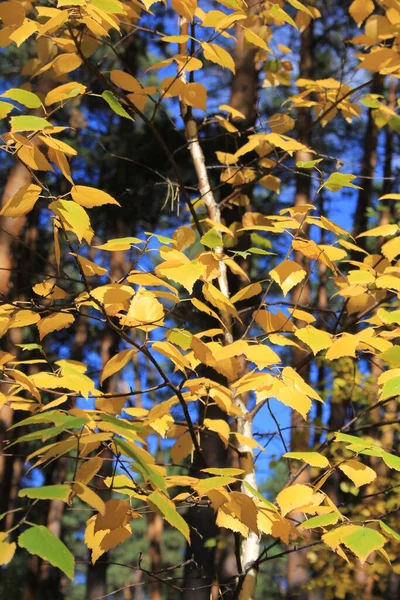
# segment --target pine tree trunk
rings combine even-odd
[[[304,589],[310,578],[310,569],[306,550],[302,550],[288,555],[287,580],[287,600],[310,600],[310,593]],[[313,73],[313,21],[301,34],[301,40],[299,74],[300,78],[312,79]],[[296,411],[292,411],[290,450],[295,451],[307,450],[309,444],[309,430],[302,416]],[[308,172],[299,169],[296,174],[296,184],[295,207],[310,203],[311,179]],[[312,116],[309,108],[299,108],[297,115],[297,137],[300,142],[307,146],[311,144],[311,132]],[[292,296],[293,305],[300,304],[307,307],[310,303],[310,286],[308,282],[298,286]],[[299,365],[304,357],[304,353],[294,349],[292,355],[292,363],[294,368]],[[294,260],[308,272],[308,261],[301,253],[295,252]],[[310,375],[309,364],[297,370],[307,383]],[[309,482],[309,471],[305,469],[295,482],[299,484]],[[306,161],[311,159],[311,155],[300,150],[296,155],[296,161]],[[302,233],[307,234],[307,227],[302,224]],[[297,514],[293,517],[302,520],[302,515]]]

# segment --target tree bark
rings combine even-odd
[[[299,551],[289,554],[287,572],[287,600],[310,600],[310,593],[304,588],[310,579],[310,569],[306,550]],[[311,21],[307,28],[302,32],[301,37],[299,75],[300,78],[312,79],[314,67],[313,54],[313,22]],[[291,436],[290,447],[291,451],[305,451],[309,445],[309,430],[303,418],[298,412],[293,410],[291,420]],[[310,203],[311,185],[311,179],[308,171],[299,168],[296,172],[296,182],[295,207]],[[303,145],[310,146],[312,117],[310,109],[301,107],[298,111],[297,118],[297,138]],[[292,296],[293,305],[300,303],[306,306],[310,304],[311,296],[310,284],[307,282],[296,287]],[[308,261],[300,252],[295,252],[294,260],[308,272]],[[292,360],[294,368],[300,363],[304,356],[303,352],[293,349]],[[296,154],[296,161],[306,161],[311,159],[311,154],[299,150]],[[309,364],[298,371],[305,381],[309,382],[310,368]],[[309,483],[309,471],[305,469],[295,483]],[[307,227],[302,225],[303,234],[307,234]],[[303,519],[301,514],[295,514],[295,518]]]

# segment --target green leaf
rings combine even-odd
[[[94,6],[107,13],[114,14],[124,14],[125,12],[123,5],[117,0],[91,0],[91,4]]]
[[[394,455],[387,452],[383,452],[382,454],[382,458],[387,466],[398,471],[400,471],[400,457]]]
[[[114,95],[111,91],[107,90],[102,93],[103,100],[104,99],[113,111],[115,113],[120,116],[128,119],[133,121],[133,119],[126,111],[122,106],[118,99]]]
[[[323,160],[324,159],[316,159],[318,160],[308,161],[297,161],[296,163],[296,167],[304,169],[311,169],[313,168]]]
[[[214,229],[211,229],[208,231],[201,237],[200,242],[205,246],[211,249],[213,249],[219,246],[222,246],[223,244],[222,238],[218,232]]]
[[[381,103],[384,98],[382,95],[378,94],[367,94],[367,95],[360,99],[360,103],[369,108],[373,108],[376,109],[380,107]]]
[[[165,244],[170,244],[176,241],[174,239],[161,235],[146,231],[144,233],[152,237],[155,237],[160,243]]]
[[[284,458],[291,458],[295,459],[302,460],[306,463],[314,467],[324,468],[329,467],[329,462],[327,458],[318,452],[306,451],[302,452],[288,452],[283,455]]]
[[[359,559],[363,564],[370,554],[370,553],[383,547],[386,540],[379,532],[368,527],[358,527],[358,528],[342,538],[342,543],[352,551]]]
[[[192,335],[188,330],[182,329],[173,328],[167,333],[166,337],[169,342],[177,345],[184,350],[188,350],[191,345]]]
[[[35,94],[29,91],[17,88],[12,88],[3,93],[0,97],[5,97],[14,100],[28,108],[32,108],[32,109],[41,107],[42,105],[40,98]]]
[[[167,491],[165,480],[158,470],[153,466],[145,462],[139,450],[136,450],[135,445],[115,436],[114,440],[116,444],[121,450],[125,454],[136,461],[139,472],[156,487],[165,492]]]
[[[400,541],[400,534],[399,534],[389,526],[381,520],[378,520],[379,524],[383,533],[385,533],[388,537],[397,541]]]
[[[327,513],[329,514],[324,514],[313,517],[305,521],[301,525],[301,529],[310,529],[320,527],[324,527],[328,525],[332,525],[336,524],[339,518],[339,513]]]
[[[277,507],[273,504],[268,500],[257,490],[246,481],[244,481],[244,486],[255,496],[269,508],[275,512],[277,512]]]
[[[74,576],[74,558],[72,554],[59,538],[57,538],[46,526],[33,526],[28,529],[19,536],[18,541],[19,546],[26,549],[30,554],[37,555],[47,561],[53,566],[58,568],[72,580]]]
[[[45,486],[24,488],[19,491],[18,494],[19,497],[25,497],[44,500],[51,499],[60,499],[67,503],[71,490],[70,485],[49,485]]]
[[[52,127],[52,124],[45,119],[44,118],[30,115],[25,116],[17,116],[11,117],[10,121],[11,127],[11,132],[14,133],[28,131],[40,131],[47,128]]]
[[[335,434],[335,441],[338,442],[344,442],[357,445],[366,448],[371,448],[375,445],[361,438],[351,435],[339,432]]]
[[[380,355],[378,355],[378,358],[382,359],[387,362],[395,366],[399,367],[400,365],[400,346],[393,346]]]
[[[388,124],[390,128],[391,129],[398,134],[400,134],[400,116],[396,116],[389,120]]]
[[[357,177],[352,174],[344,174],[336,172],[330,175],[328,179],[322,186],[325,187],[329,190],[335,192],[340,190],[344,187],[348,187],[356,189],[361,189],[360,186],[355,185],[351,182]]]
[[[276,255],[276,253],[267,251],[261,248],[254,247],[250,247],[248,250],[249,253],[260,255]]]
[[[226,476],[215,476],[200,480],[196,485],[196,490],[200,493],[207,493],[207,491],[216,489],[216,488],[233,484],[238,480],[232,477]]]
[[[243,474],[245,472],[241,469],[236,468],[232,468],[226,467],[228,468],[220,467],[222,468],[215,467],[217,468],[207,468],[201,469],[202,472],[214,475],[229,476],[239,476]]]
[[[30,351],[37,350],[41,351],[44,349],[43,348],[40,344],[34,343],[30,343],[28,344],[15,344],[16,346],[21,348],[23,352],[24,351]]]
[[[91,420],[89,418],[73,416],[61,411],[55,410],[53,411],[42,412],[20,421],[9,428],[9,430],[22,426],[41,423],[53,423],[58,426],[64,426],[67,428],[79,427]]]
[[[113,416],[102,412],[99,416],[100,416],[102,420],[118,427],[123,431],[125,429],[129,432],[141,432],[146,430],[140,423],[131,423]]]
[[[153,491],[148,497],[147,500],[150,506],[157,508],[158,510],[169,524],[176,528],[186,539],[190,544],[190,536],[188,524],[178,512],[173,502],[164,495],[157,491]]]
[[[391,397],[400,395],[400,377],[395,378],[391,379],[384,384],[380,395],[380,400],[385,400]]]

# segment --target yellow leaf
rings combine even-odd
[[[50,203],[49,207],[57,216],[61,221],[66,229],[72,232],[76,235],[80,242],[85,239],[89,244],[94,234],[91,228],[89,218],[85,210],[75,202],[62,200],[58,200]]]
[[[253,317],[256,323],[258,323],[263,330],[267,333],[288,332],[293,332],[295,328],[289,317],[282,312],[278,311],[274,314],[264,309],[262,309],[253,313]]]
[[[71,195],[74,201],[80,205],[86,208],[90,208],[100,206],[107,204],[114,204],[120,206],[118,202],[107,193],[92,187],[78,185],[71,188]]]
[[[187,290],[189,294],[192,294],[194,284],[202,276],[205,271],[205,266],[196,261],[186,263],[181,265],[169,264],[169,262],[173,263],[173,261],[167,261],[157,266],[155,270],[156,274],[162,277],[166,277],[171,280],[183,286]]]
[[[126,402],[126,397],[117,397],[103,396],[105,397],[100,397],[96,399],[95,404],[96,409],[107,414],[115,415],[120,414],[123,409]]]
[[[333,341],[332,346],[327,350],[326,355],[326,360],[335,360],[343,357],[344,356],[349,356],[356,357],[356,349],[359,343],[359,339],[355,336],[350,334],[344,333],[341,337]]]
[[[349,8],[349,13],[351,15],[359,28],[364,21],[365,21],[374,10],[375,6],[373,0],[354,0]]]
[[[393,261],[400,253],[400,237],[396,237],[382,245],[381,249],[382,253],[389,261]]]
[[[271,52],[270,48],[269,48],[264,39],[263,39],[253,31],[252,30],[247,28],[248,27],[241,26],[244,30],[244,34],[245,38],[249,43],[262,49],[266,51]]]
[[[37,327],[39,331],[39,336],[41,340],[50,333],[54,331],[58,331],[70,327],[74,323],[75,319],[73,315],[69,313],[64,312],[60,312],[51,315],[47,317],[43,318],[37,323]]]
[[[43,153],[35,146],[32,147],[22,146],[17,153],[19,159],[28,167],[33,170],[37,170],[50,171],[54,172],[54,170]]]
[[[96,516],[88,520],[84,536],[84,540],[86,544],[92,551],[92,563],[94,564],[102,554],[115,547],[126,540],[132,534],[129,524],[127,524],[112,530],[105,530],[95,531],[96,521],[97,521]]]
[[[72,484],[72,489],[73,493],[77,495],[83,502],[96,509],[101,515],[105,515],[106,506],[103,500],[91,489],[81,482]]]
[[[298,263],[290,260],[285,260],[269,272],[270,277],[280,286],[285,296],[286,296],[288,292],[305,278],[307,273]]]
[[[282,21],[287,23],[297,29],[297,25],[296,24],[290,16],[277,4],[273,4],[271,10],[270,8],[270,13],[273,17],[279,21]]]
[[[131,506],[126,500],[116,499],[106,501],[103,514],[96,516],[94,531],[95,532],[103,530],[113,530],[122,527],[127,524],[128,524],[131,518]]]
[[[19,310],[14,313],[9,324],[9,328],[15,328],[27,326],[40,322],[40,315],[33,311],[27,310]]]
[[[263,450],[263,447],[253,438],[251,438],[242,434],[235,432],[234,434],[237,441],[240,445],[247,447]]]
[[[63,152],[56,150],[52,148],[49,148],[48,153],[49,159],[58,167],[65,178],[73,185],[75,181],[73,181],[69,164],[66,156]]]
[[[25,389],[28,390],[33,397],[40,402],[41,398],[40,393],[35,384],[33,380],[32,376],[29,377],[22,372],[15,369],[8,373],[17,383]]]
[[[230,430],[229,424],[225,420],[221,419],[210,419],[206,418],[203,423],[206,428],[217,433],[226,447],[228,446]]]
[[[51,17],[47,22],[39,27],[39,31],[38,35],[36,39],[38,39],[45,34],[50,35],[60,28],[68,19],[69,16],[67,11],[62,11],[60,10],[55,16]]]
[[[282,134],[274,133],[264,134],[263,138],[270,144],[277,147],[282,149],[292,155],[296,151],[304,151],[308,153],[312,152],[309,148],[299,142],[288,136]]]
[[[342,464],[339,464],[338,467],[347,477],[349,477],[356,487],[359,487],[370,483],[376,479],[377,475],[375,471],[366,465],[360,462],[355,459],[351,459]]]
[[[174,419],[170,414],[166,414],[159,418],[149,422],[150,427],[155,431],[163,438],[165,438],[166,434],[174,424]]]
[[[86,277],[96,276],[101,276],[107,274],[107,269],[91,261],[84,257],[74,253],[71,253],[76,259],[79,263],[81,269]]]
[[[315,356],[319,351],[328,348],[332,345],[331,336],[327,332],[317,329],[311,325],[309,325],[304,328],[297,329],[295,333],[296,337],[310,347]]]
[[[136,349],[128,349],[120,352],[114,356],[110,358],[104,367],[101,374],[100,381],[101,385],[105,380],[121,370],[125,366],[130,362],[137,351]]]
[[[18,47],[22,45],[28,38],[39,30],[38,24],[34,21],[30,19],[26,18],[21,26],[14,30],[9,36],[9,40],[14,41]]]
[[[218,527],[222,527],[241,534],[244,538],[248,538],[248,528],[241,520],[237,518],[223,505],[219,509],[217,514],[216,523]]]
[[[244,114],[238,110],[228,105],[219,105],[219,110],[228,112],[234,120],[235,119],[244,119],[246,118]]]
[[[91,296],[106,307],[111,306],[117,306],[124,305],[134,294],[134,290],[130,286],[118,284],[109,284],[97,287],[91,291]],[[87,299],[87,294],[83,297]]]
[[[400,293],[400,278],[393,275],[386,274],[381,276],[376,279],[376,284],[377,288],[384,289],[389,290],[387,289],[399,291]]]
[[[260,283],[256,282],[249,285],[245,287],[240,289],[235,295],[230,298],[231,302],[234,303],[245,300],[254,296],[262,293],[262,287]]]
[[[294,484],[281,491],[276,498],[276,501],[280,508],[283,516],[298,508],[311,504],[313,500],[313,491],[311,487],[303,484]]]
[[[229,314],[240,320],[239,316],[236,309],[230,300],[217,288],[211,283],[205,283],[202,288],[203,296],[204,294],[205,299],[218,309],[221,312]]]
[[[398,224],[388,224],[386,225],[382,225],[364,232],[358,235],[357,238],[366,237],[376,237],[383,236],[383,237],[395,235],[398,231]]]
[[[12,559],[16,550],[16,543],[12,542],[10,543],[6,541],[7,533],[3,532],[0,535],[0,565],[5,565],[9,563]]]
[[[86,87],[80,83],[76,82],[69,82],[53,89],[46,95],[45,99],[45,103],[47,106],[70,99],[83,94],[86,92]]]
[[[318,452],[288,452],[283,455],[284,458],[290,458],[302,460],[311,466],[316,467],[325,468],[331,466],[327,458]]]
[[[22,4],[17,2],[5,1],[0,6],[0,18],[3,22],[3,26],[9,26],[16,25],[20,26],[24,22],[25,16],[25,10]]]
[[[65,53],[57,56],[53,61],[51,66],[54,72],[57,77],[66,74],[75,70],[82,64],[82,58],[75,53]]]
[[[32,210],[36,203],[42,190],[40,186],[33,184],[27,184],[19,189],[3,207],[0,212],[0,216],[16,218],[27,214]]]
[[[164,309],[161,303],[156,298],[153,293],[142,288],[140,288],[131,301],[126,317],[121,317],[121,323],[130,327],[136,327],[145,331],[150,331],[163,324],[164,313]]]
[[[210,61],[230,70],[235,75],[235,64],[233,59],[231,55],[224,49],[220,45],[212,44],[207,42],[203,42],[202,45],[205,58]]]
[[[193,442],[189,431],[178,438],[172,447],[170,451],[171,458],[173,462],[178,463],[193,453],[194,449]]]
[[[188,360],[172,343],[164,341],[156,342],[152,345],[152,349],[160,353],[170,359],[175,365],[179,369],[183,371],[186,369],[190,369],[190,364]]]
[[[194,243],[196,239],[196,235],[192,228],[188,226],[181,226],[173,233],[172,237],[175,241],[176,247],[179,251],[183,251],[189,247]]]
[[[39,138],[50,148],[59,152],[61,152],[71,156],[77,155],[77,151],[66,143],[56,139],[44,133],[44,135],[39,135]]]
[[[186,83],[181,90],[181,96],[184,103],[188,105],[201,110],[206,111],[207,91],[203,84],[197,83]]]
[[[302,392],[296,389],[285,386],[278,386],[274,393],[277,400],[290,407],[300,413],[305,420],[307,419],[307,415],[312,406],[312,402],[308,396]]]
[[[98,456],[83,462],[81,466],[78,469],[75,475],[75,480],[81,483],[86,484],[91,481],[95,474],[99,471],[103,464],[103,459]]]
[[[248,529],[254,531],[258,536],[259,534],[257,519],[257,507],[253,499],[243,493],[234,491],[229,493],[228,498],[228,502],[224,503],[223,508],[223,513],[229,513],[237,519]]]
[[[197,6],[197,0],[171,0],[171,5],[173,10],[179,15],[191,21],[193,20]]]
[[[33,286],[33,290],[37,295],[54,300],[63,299],[68,297],[68,294],[61,288],[50,281],[44,281]]]
[[[268,346],[265,344],[248,344],[243,352],[249,362],[255,363],[258,369],[264,369],[265,367],[280,363],[281,361],[280,357]]]
[[[291,318],[293,318],[297,320],[304,321],[308,324],[312,324],[311,323],[316,321],[315,317],[311,314],[303,310],[297,309],[292,309],[291,308],[290,313]]]

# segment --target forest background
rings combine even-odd
[[[2,153],[0,231],[1,435],[0,482],[0,598],[67,599],[293,599],[310,600],[399,597],[399,430],[397,396],[400,390],[398,222],[400,118],[398,114],[400,7],[399,0],[346,0],[261,2],[174,0],[170,3],[135,0],[13,0],[0,3],[0,148]]]

